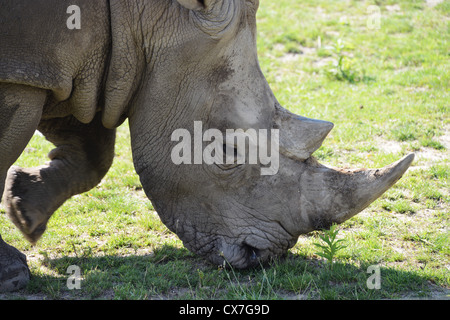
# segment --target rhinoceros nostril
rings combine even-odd
[[[251,262],[251,263],[255,262],[259,259],[260,255],[260,250],[246,243],[243,243],[243,247],[247,254],[247,256]]]

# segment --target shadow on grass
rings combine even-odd
[[[284,260],[276,263],[275,267],[279,276],[285,283],[284,288],[301,294],[305,292],[310,293],[309,297],[319,299],[397,299],[407,295],[414,294],[418,297],[426,298],[430,292],[428,278],[414,271],[401,270],[384,266],[375,262],[361,262],[355,263],[335,262],[331,265],[323,260],[314,259],[295,254],[289,254]]]
[[[370,283],[375,284],[374,271],[368,273],[368,268],[373,265],[369,262],[360,264],[336,262],[331,266],[322,260],[308,258],[300,254],[289,253],[285,256],[253,269],[245,270],[224,269],[207,263],[184,248],[179,248],[167,245],[157,249],[150,255],[117,256],[113,255],[99,256],[65,257],[53,259],[43,259],[42,264],[47,270],[32,270],[33,275],[28,287],[10,298],[63,299],[285,299],[384,299],[401,298],[407,295],[413,295],[418,298],[427,298],[430,293],[429,279],[414,272],[401,270],[379,266],[380,289],[370,289]],[[70,266],[77,266],[81,272],[80,289],[69,290],[67,283],[74,283],[76,274],[67,271]]]

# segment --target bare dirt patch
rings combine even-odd
[[[445,0],[426,0],[426,2],[427,6],[432,7],[433,7],[443,2]]]

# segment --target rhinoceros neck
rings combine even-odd
[[[189,33],[182,24],[189,19],[180,19],[182,13],[187,15],[187,11],[181,11],[172,1],[134,1],[130,2],[115,0],[110,0],[111,31],[111,53],[105,88],[105,101],[103,123],[107,128],[112,128],[118,125],[124,114],[128,115],[129,111],[148,80],[155,78],[153,71],[158,68],[166,60],[168,47],[173,51],[174,44],[181,40],[180,37],[185,37]]]

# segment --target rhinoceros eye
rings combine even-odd
[[[223,144],[223,154],[226,156],[233,156],[235,159],[236,160],[238,153],[238,151],[236,147],[232,147],[226,144]]]
[[[242,165],[241,161],[239,161],[239,157],[237,148],[233,146],[230,146],[226,144],[223,144],[223,150],[224,160],[222,164],[217,164],[218,167],[223,170],[230,170]]]
[[[240,164],[234,163],[232,164],[217,164],[217,166],[221,169],[225,171],[234,169],[242,165]]]

